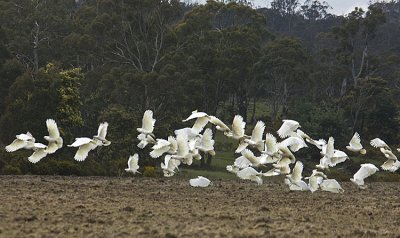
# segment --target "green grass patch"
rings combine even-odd
[[[225,171],[216,170],[200,169],[182,168],[176,175],[176,177],[183,178],[194,178],[198,176],[201,176],[206,177],[210,179],[237,179],[236,175],[232,174],[225,170]]]

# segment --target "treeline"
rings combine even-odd
[[[17,134],[29,131],[40,141],[46,133],[45,120],[50,117],[57,121],[66,144],[72,143],[74,137],[95,135],[98,122],[106,121],[110,123],[108,139],[112,141],[112,146],[96,151],[83,163],[73,162],[73,151],[66,148],[33,166],[24,159],[30,152],[24,151],[12,154],[0,150],[0,173],[76,174],[81,175],[115,175],[122,173],[129,155],[138,152],[136,128],[140,125],[143,111],[152,109],[157,120],[155,133],[159,138],[172,134],[174,129],[186,126],[180,121],[196,109],[215,115],[229,123],[236,113],[244,117],[250,128],[258,120],[266,121],[268,130],[275,130],[285,118],[297,119],[308,134],[317,138],[335,136],[338,145],[345,145],[356,130],[365,138],[381,137],[390,144],[399,144],[399,136],[400,40],[400,2],[374,3],[367,9],[358,8],[344,17],[328,14],[329,6],[324,2],[308,0],[302,3],[296,0],[274,0],[269,8],[253,9],[248,1],[208,2],[204,5],[188,5],[175,0],[136,0],[128,1],[94,0],[58,1],[0,0],[0,140],[2,147],[11,142]],[[142,165],[155,165],[155,161],[142,153]]]

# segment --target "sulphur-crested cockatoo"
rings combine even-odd
[[[107,146],[111,144],[111,142],[106,139],[106,138],[108,127],[109,124],[106,122],[104,122],[100,124],[98,128],[98,133],[92,138],[95,140],[97,140],[101,142],[101,146]]]
[[[315,166],[320,169],[325,169],[329,167],[331,163],[331,160],[334,155],[335,150],[334,147],[334,138],[332,137],[330,137],[327,143],[327,144],[322,147],[321,153],[323,156],[324,157],[320,159],[320,163]]]
[[[46,151],[49,154],[55,153],[58,149],[62,148],[63,144],[63,140],[61,136],[55,120],[51,119],[47,119],[46,122],[47,129],[49,134],[49,136],[44,136],[44,139],[48,141],[48,145]]]
[[[202,176],[198,176],[198,177],[194,179],[190,179],[189,182],[192,187],[208,187],[210,185],[211,181],[208,179]]]
[[[302,180],[301,180],[297,182],[292,182],[290,179],[286,178],[285,177],[284,181],[286,185],[288,185],[290,190],[293,191],[309,191],[310,189],[308,185]]]
[[[327,179],[327,176],[322,172],[316,171],[318,170],[313,170],[311,176],[309,177],[304,178],[309,180],[309,186],[310,190],[312,193],[316,191],[320,188],[320,185],[324,179]]]
[[[286,157],[282,157],[276,162],[278,163],[272,164],[274,168],[278,169],[280,174],[289,174],[291,171],[290,166],[289,166],[292,162],[290,158]]]
[[[248,136],[245,135],[245,127],[246,123],[244,121],[242,116],[238,115],[236,115],[233,120],[232,125],[232,130],[224,133],[226,136],[237,140],[241,140],[248,137]]]
[[[129,157],[128,162],[128,168],[125,169],[126,172],[130,172],[134,174],[139,173],[141,172],[138,172],[139,167],[138,163],[139,159],[139,157],[137,153],[133,154],[135,155]]]
[[[138,132],[146,135],[150,135],[153,137],[155,137],[153,133],[154,127],[156,121],[153,117],[153,112],[150,110],[146,110],[144,113],[142,120],[142,127],[138,128],[137,129]]]
[[[209,121],[209,117],[207,113],[203,112],[199,112],[196,110],[192,112],[192,113],[189,117],[182,121],[185,122],[190,120],[197,119],[192,127],[193,132],[196,133],[200,133],[207,124]]]
[[[34,151],[32,155],[28,157],[28,160],[32,163],[36,163],[38,162],[48,154],[46,151],[47,150],[47,146],[41,143],[34,143],[34,145],[31,149],[35,150]]]
[[[35,139],[30,132],[25,133],[27,134],[21,134],[17,135],[15,140],[10,144],[5,147],[6,151],[8,152],[12,152],[16,151],[20,149],[31,149],[34,147]]]
[[[291,174],[286,175],[286,176],[292,183],[296,183],[301,181],[303,177],[302,176],[303,168],[304,166],[302,162],[301,161],[297,161],[293,169]]]
[[[246,149],[241,152],[242,156],[246,158],[251,164],[251,166],[255,167],[259,167],[264,165],[268,163],[271,163],[271,161],[268,161],[269,157],[268,155],[264,154],[262,154],[259,156],[258,157],[254,155],[254,154],[251,150],[247,149]]]
[[[278,156],[279,153],[278,152],[279,150],[276,137],[269,133],[266,133],[265,138],[265,145],[264,150],[260,153],[266,154],[270,156]]]
[[[277,132],[280,138],[284,138],[288,137],[291,133],[297,130],[300,126],[300,125],[297,121],[291,120],[283,120],[283,124],[281,126],[278,130]]]
[[[330,159],[329,166],[332,167],[333,167],[340,163],[344,162],[349,159],[348,155],[344,152],[340,150],[334,150],[334,154],[332,158]]]
[[[400,166],[400,162],[398,161],[397,156],[395,156],[393,152],[384,148],[380,148],[381,152],[384,154],[387,159],[387,161],[383,164],[381,166],[382,169],[387,171],[394,172],[398,170]]]
[[[244,150],[248,146],[256,148],[258,151],[262,152],[264,149],[264,143],[263,139],[262,139],[265,128],[265,123],[261,121],[258,121],[255,126],[252,132],[251,138],[245,138],[244,140],[240,141],[239,145],[235,152],[238,153],[239,153]]]
[[[174,159],[170,156],[172,155],[166,155],[164,159],[164,162],[161,163],[161,168],[163,171],[165,177],[170,177],[174,175],[178,169],[178,167],[180,164],[181,163],[180,160]]]
[[[258,185],[260,185],[264,182],[263,181],[261,177],[263,176],[263,173],[257,171],[253,168],[252,167],[248,167],[239,171],[237,174],[238,177],[245,180],[249,180],[257,182]]]
[[[148,144],[156,144],[156,140],[149,134],[140,133],[137,137],[137,138],[139,141],[140,142],[136,145],[141,149],[145,148]]]
[[[195,143],[195,148],[207,154],[210,154],[211,156],[215,156],[214,146],[215,142],[213,138],[212,139],[213,135],[212,130],[209,128],[207,128],[204,132],[200,139],[196,140]]]
[[[161,139],[156,139],[156,143],[153,145],[152,150],[150,153],[150,156],[153,158],[157,158],[161,156],[165,153],[169,151],[170,150],[171,142],[167,141],[169,140]]]
[[[227,171],[231,173],[236,174],[239,172],[239,168],[233,165],[227,165],[226,168]]]
[[[214,116],[209,116],[209,122],[217,127],[216,128],[216,129],[225,133],[229,132],[231,129],[224,123],[218,118]]]
[[[370,141],[371,146],[375,147],[376,148],[383,148],[387,150],[391,150],[391,149],[383,140],[379,138],[376,138]]]
[[[197,131],[192,128],[187,127],[185,128],[179,129],[174,131],[175,135],[177,136],[183,134],[185,134],[188,138],[188,140],[191,140],[199,138],[202,136]]]
[[[367,187],[364,183],[364,179],[374,174],[379,170],[375,165],[368,163],[366,164],[361,164],[361,165],[360,169],[356,172],[350,180],[359,187],[359,188],[364,189]]]
[[[363,147],[361,143],[360,135],[356,132],[355,132],[348,146],[346,146],[347,150],[358,153],[362,154],[366,154],[366,150]]]
[[[97,140],[90,139],[90,138],[83,137],[81,138],[76,138],[74,144],[73,142],[70,146],[69,144],[68,147],[79,147],[79,148],[74,157],[75,160],[80,161],[84,161],[88,155],[88,153],[96,148],[101,145],[101,141]]]
[[[246,168],[252,166],[252,164],[246,157],[242,155],[242,156],[239,157],[235,159],[234,163],[233,165],[238,168],[241,169]]]
[[[304,140],[301,138],[296,136],[291,136],[287,138],[280,142],[279,141],[279,146],[285,147],[289,148],[292,152],[296,152],[302,148],[307,147],[308,147]]]
[[[88,155],[88,153],[92,150],[93,150],[99,146],[108,146],[112,143],[111,142],[105,139],[105,137],[107,133],[108,124],[109,123],[105,122],[99,125],[98,134],[91,139],[86,137],[76,138],[74,144],[73,142],[70,146],[69,144],[68,147],[79,147],[79,148],[74,157],[75,160],[80,161],[84,161]]]
[[[307,191],[311,189],[309,187],[302,179],[303,163],[299,161],[297,161],[293,169],[291,174],[286,175],[285,182],[289,187],[290,190],[301,191]]]
[[[326,179],[321,182],[320,187],[322,191],[326,191],[334,193],[343,193],[344,191],[338,182],[334,179]]]

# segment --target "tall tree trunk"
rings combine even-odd
[[[345,77],[342,82],[340,94],[340,97],[344,96],[346,94],[347,88],[347,80]]]
[[[212,164],[212,159],[213,157],[209,154],[207,154],[207,161],[206,162],[207,168],[211,168]]]
[[[254,96],[253,101],[253,106],[252,113],[251,122],[254,123],[255,121],[256,106],[256,98],[258,97]]]
[[[205,168],[206,166],[206,160],[205,155],[206,154],[202,155],[202,159],[200,161],[200,166],[201,168]]]
[[[39,46],[39,41],[40,43],[39,37],[40,27],[36,20],[35,23],[33,33],[33,46],[34,68],[35,73],[37,73],[38,72],[39,64],[38,50]]]
[[[282,118],[286,118],[288,113],[288,93],[287,84],[288,83],[284,82],[284,88],[282,104]]]
[[[243,117],[244,121],[247,121],[247,97],[243,96],[240,96],[238,99],[238,104],[239,114]]]

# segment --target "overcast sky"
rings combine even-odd
[[[352,11],[356,6],[358,7],[362,7],[364,10],[367,9],[369,1],[371,0],[325,0],[332,8],[330,12],[337,15],[341,15],[346,14]],[[272,0],[253,0],[254,5],[257,7],[261,7],[270,6],[270,2],[272,2]],[[185,0],[188,1],[193,2],[204,3],[207,1],[205,0]],[[300,0],[301,4],[305,0]],[[375,0],[371,1],[375,3]],[[321,0],[322,3],[323,0]]]

